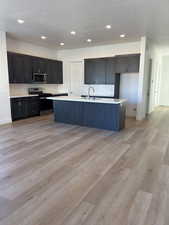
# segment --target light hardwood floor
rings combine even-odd
[[[12,125],[0,126],[0,225],[169,225],[169,215],[168,211],[169,205],[169,108],[161,108],[157,109],[148,120],[141,122],[136,122],[132,120],[128,120],[126,129],[118,133],[91,128],[62,124],[58,123],[54,123],[51,117],[47,116],[33,118],[16,122]]]

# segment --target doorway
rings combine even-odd
[[[81,61],[77,61],[75,62],[71,62],[70,65],[70,72],[71,70],[70,74],[69,91],[70,95],[75,96],[80,96],[81,94],[81,90],[83,83],[83,62]]]

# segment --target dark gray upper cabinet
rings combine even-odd
[[[63,65],[62,61],[57,61],[57,83],[59,84],[63,84]]]
[[[139,53],[134,55],[124,55],[113,57],[102,58],[94,59],[85,59],[84,61],[85,65],[84,66],[85,79],[85,84],[115,84],[115,74],[128,73],[132,73],[139,72],[139,67],[140,57]]]
[[[9,79],[9,83],[13,83],[14,82],[13,69],[13,53],[8,52],[7,56],[8,62],[8,67]]]
[[[52,84],[62,84],[63,82],[63,68],[62,63],[61,61],[53,60],[37,57],[20,54],[16,53],[8,52],[8,61],[9,81],[11,83],[32,83],[32,77],[33,73],[38,73],[47,74],[47,83]]]
[[[52,60],[48,60],[47,75],[48,73],[47,79],[47,83],[50,84],[63,84],[63,73],[62,62],[60,61]]]
[[[8,53],[8,61],[9,79],[10,83],[30,83],[31,79],[32,70],[31,57],[26,55],[17,54],[13,53]]]
[[[95,84],[96,82],[94,68],[94,59],[85,59],[84,62],[84,75],[85,73],[84,82],[86,84]]]
[[[50,84],[57,83],[57,61],[52,60],[48,60],[47,73],[48,74],[47,79],[47,83]]]
[[[85,59],[85,84],[105,84],[106,80],[106,60],[103,58],[99,58],[97,59]]]
[[[128,56],[117,56],[116,59],[115,72],[118,73],[127,73],[128,71]]]
[[[139,72],[140,60],[140,54],[135,54],[137,55],[132,55],[128,57],[128,72],[131,73],[135,73]]]
[[[31,56],[25,55],[23,56],[24,66],[24,74],[23,72],[24,79],[24,83],[32,83],[32,60]]]
[[[117,56],[116,59],[116,73],[132,73],[139,72],[140,56],[140,54],[134,54],[132,55],[125,55]]]
[[[13,54],[13,83],[24,83],[24,71],[25,73],[24,66],[24,57],[21,57],[23,56],[17,54]]]
[[[36,57],[32,57],[32,61],[33,73],[38,73],[47,74],[47,72],[48,60],[43,58]]]
[[[115,68],[116,70],[115,65],[115,59],[114,57],[112,58],[108,58],[104,59],[106,60],[106,79],[105,83],[108,84],[115,84]]]
[[[115,82],[115,61],[113,57],[109,58],[105,58],[91,59],[85,59],[85,84],[114,84]]]

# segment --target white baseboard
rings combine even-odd
[[[0,120],[0,125],[4,125],[7,124],[12,123],[12,120],[10,119],[3,119],[5,120]]]

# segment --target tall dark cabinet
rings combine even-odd
[[[111,57],[113,58],[107,58],[105,59],[106,67],[106,72],[105,70],[106,75],[105,84],[115,84],[115,73],[116,75],[115,70],[115,66],[116,66],[115,62],[115,58]]]

